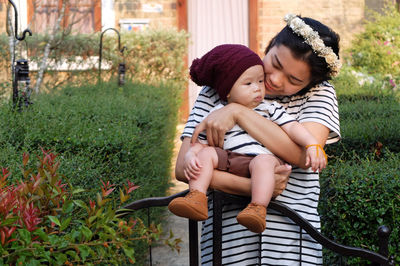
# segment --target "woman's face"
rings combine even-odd
[[[275,96],[286,96],[293,95],[297,93],[309,84],[311,77],[310,68],[308,64],[302,60],[296,59],[293,57],[290,49],[283,45],[279,45],[271,48],[265,56],[263,60],[264,64],[266,95]]]

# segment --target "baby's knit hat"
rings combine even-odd
[[[263,63],[259,56],[247,47],[243,45],[235,44],[223,44],[215,47],[199,59],[193,60],[190,70],[191,79],[199,86],[208,86],[214,88],[217,92],[221,99],[221,100],[226,101],[229,93],[236,80],[249,68],[256,65],[260,65],[263,66]]]

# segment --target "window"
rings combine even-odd
[[[72,31],[79,33],[92,33],[96,31],[101,31],[101,0],[69,0],[66,5],[65,14],[61,23],[62,27],[72,26]],[[62,8],[63,0],[28,0],[28,23],[33,32],[43,33],[48,32],[53,28],[59,17],[59,13]]]

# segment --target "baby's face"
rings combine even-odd
[[[243,105],[249,108],[254,108],[260,104],[263,101],[265,94],[264,73],[263,66],[259,65],[255,65],[247,69],[236,81],[227,97],[228,103],[235,102]]]

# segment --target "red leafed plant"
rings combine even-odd
[[[59,172],[60,163],[57,159],[57,155],[47,150],[42,149],[42,154],[38,158],[39,162],[36,171],[27,168],[30,154],[24,153],[22,157],[22,178],[16,182],[9,184],[8,178],[11,173],[5,168],[1,168],[0,175],[0,265],[46,264],[50,265],[101,264],[111,264],[120,265],[134,262],[134,240],[144,240],[150,242],[159,238],[161,231],[160,226],[152,225],[148,227],[143,224],[140,219],[123,220],[117,217],[115,211],[108,203],[111,199],[107,198],[115,189],[115,185],[101,180],[100,191],[95,202],[89,199],[87,203],[78,199],[73,199],[75,194],[84,192],[84,189],[74,189]],[[129,194],[139,187],[129,181],[120,191],[121,202],[128,200]],[[174,244],[168,239],[166,243],[171,246],[178,248],[179,241],[174,240]],[[78,214],[87,213],[83,215]]]

